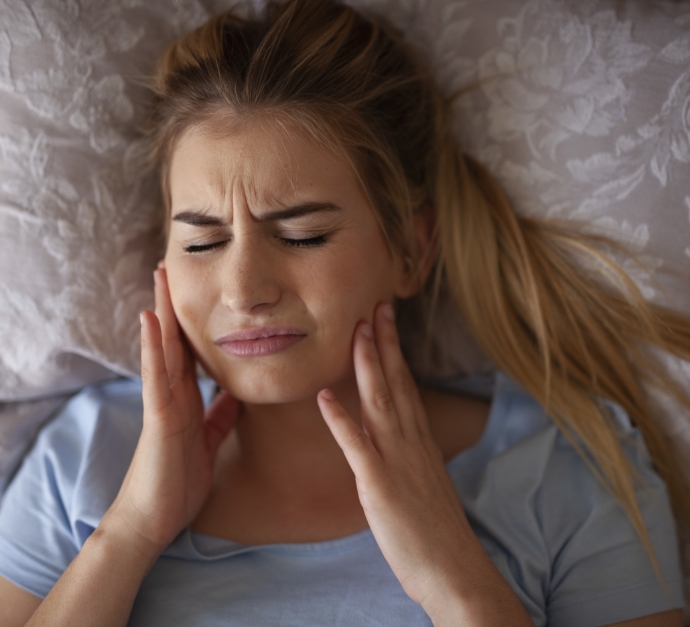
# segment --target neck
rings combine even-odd
[[[341,449],[335,440],[321,413],[315,396],[292,403],[263,405],[244,403],[237,423],[227,442],[232,462],[245,479],[270,491],[279,491],[282,495],[290,497],[307,494],[332,493],[334,489],[354,488],[354,476]],[[355,379],[354,375],[331,388],[352,419],[361,425],[360,410],[360,400]]]

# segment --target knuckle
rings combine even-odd
[[[375,347],[373,345],[366,348],[363,354],[365,363],[366,363],[367,367],[372,368],[378,363],[378,354]]]
[[[367,436],[363,432],[359,430],[354,430],[350,435],[348,439],[348,446],[353,449],[360,450],[366,448],[368,443],[367,440]]]
[[[141,375],[142,381],[144,385],[154,384],[164,373],[161,369],[148,364],[142,364],[141,371]]]
[[[142,363],[141,372],[141,377],[144,384],[146,384],[152,380],[153,378],[153,374],[151,370],[147,365],[143,364]]]
[[[373,403],[375,408],[385,413],[393,413],[395,409],[392,397],[388,390],[384,389],[379,389],[374,392],[373,397]]]

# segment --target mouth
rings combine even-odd
[[[269,355],[279,353],[295,345],[305,338],[306,334],[299,329],[284,327],[256,327],[237,331],[223,336],[215,340],[215,344],[228,354],[240,357],[248,357]]]

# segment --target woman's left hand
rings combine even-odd
[[[330,390],[322,390],[318,396],[320,409],[336,440],[342,449],[355,475],[360,500],[371,529],[384,556],[409,597],[422,605],[449,588],[457,577],[458,564],[475,552],[479,544],[467,521],[454,486],[446,469],[442,453],[431,435],[425,411],[415,383],[401,352],[392,307],[384,303],[374,311],[375,335],[370,324],[361,322],[354,334],[354,362],[361,403],[362,428],[347,413]]]

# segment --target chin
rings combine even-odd
[[[235,398],[245,403],[254,404],[279,404],[299,402],[316,396],[319,391],[326,386],[320,386],[312,380],[305,380],[304,375],[278,377],[237,377],[225,378],[224,385],[218,384]]]
[[[316,397],[319,391],[325,388],[337,388],[341,382],[353,375],[354,371],[351,360],[345,360],[342,368],[335,368],[333,361],[320,367],[314,364],[309,368],[305,368],[303,364],[295,364],[288,368],[248,367],[207,371],[215,379],[219,386],[239,401],[251,404],[276,404],[293,403]]]
[[[314,354],[300,352],[292,355],[287,351],[279,355],[262,357],[241,361],[229,360],[222,356],[219,360],[217,355],[203,355],[193,349],[196,359],[221,388],[241,402],[252,404],[276,404],[293,403],[316,397],[319,391],[325,388],[337,389],[339,384],[354,377],[354,366],[349,345],[345,345],[341,350],[326,350],[327,357],[319,360]],[[338,353],[340,358],[333,358]]]

